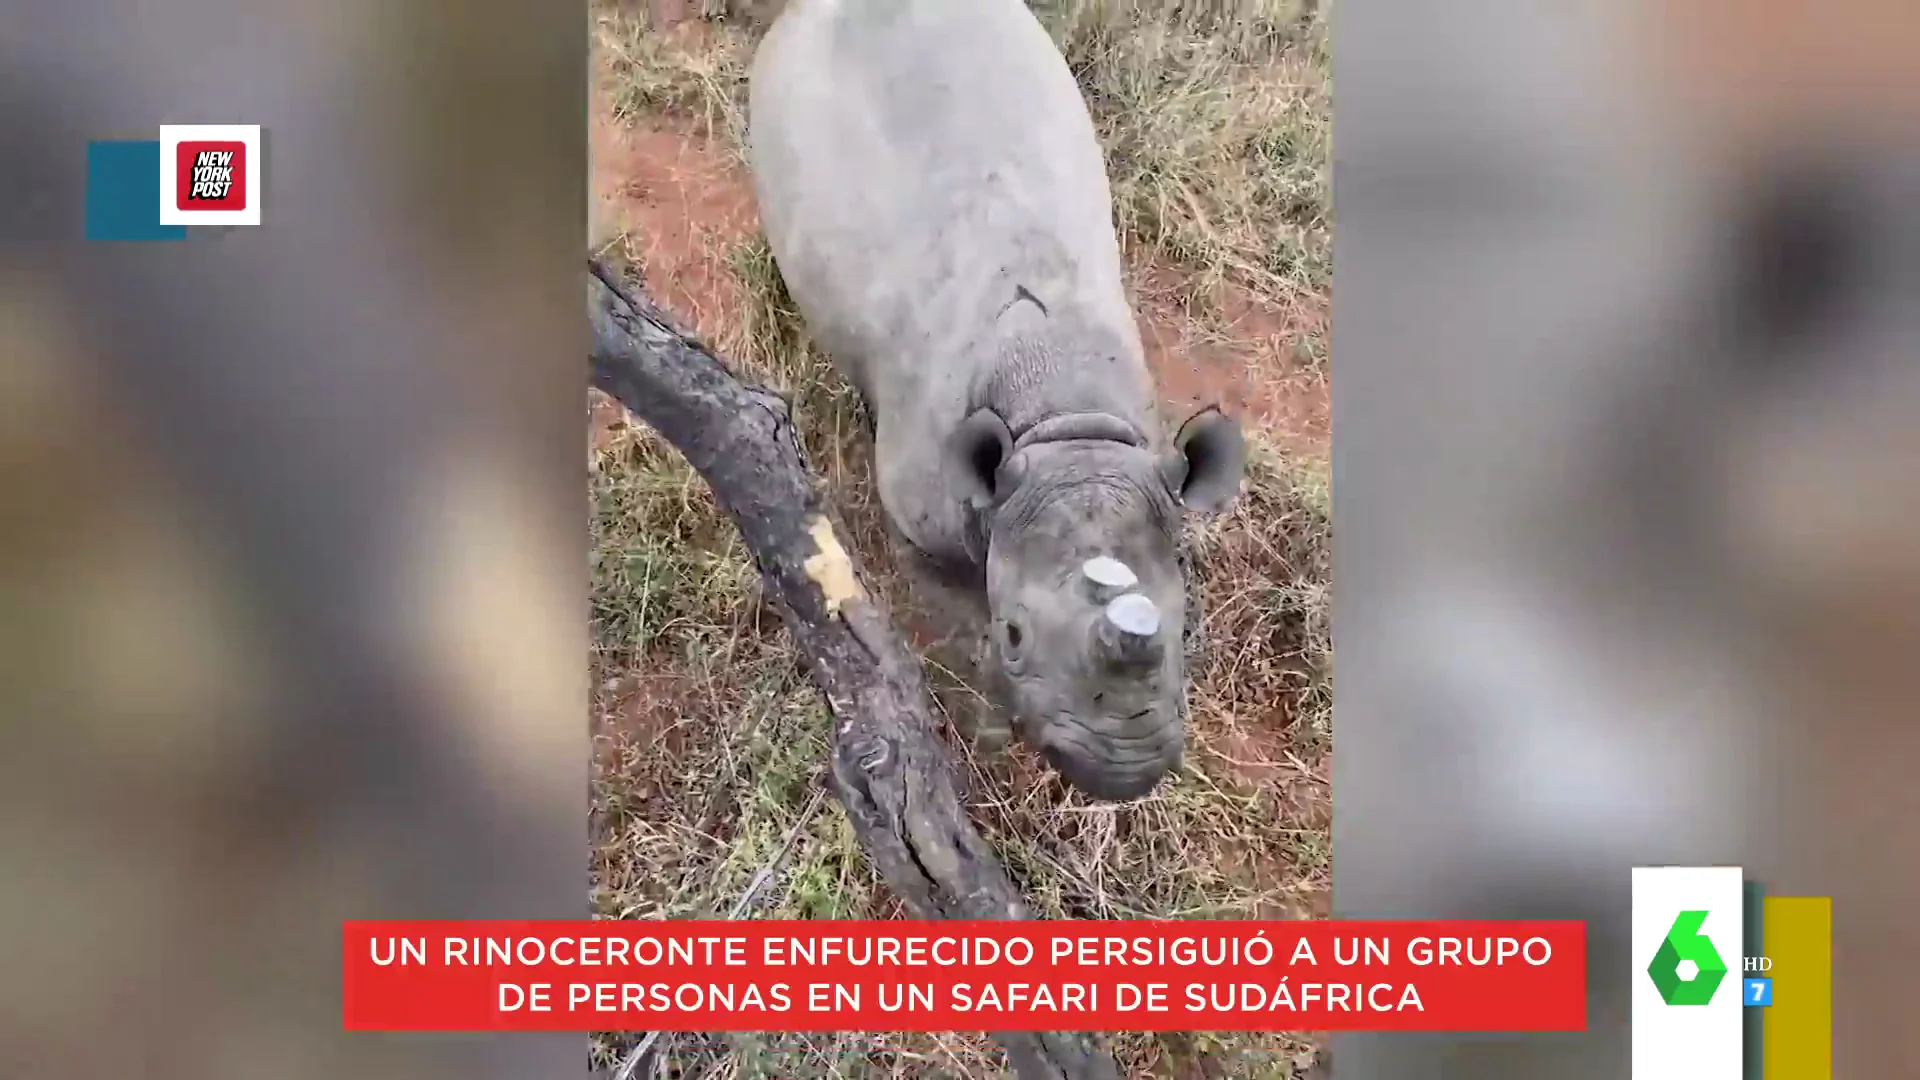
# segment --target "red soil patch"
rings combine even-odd
[[[649,666],[624,675],[602,687],[595,711],[592,742],[596,776],[623,772],[623,763],[637,748],[649,756],[662,752],[671,760],[694,752],[708,721],[708,697],[692,679],[671,670],[669,665]],[[626,793],[629,812],[650,814],[659,792],[652,782],[641,777]]]
[[[650,294],[687,329],[711,341],[722,342],[743,297],[726,261],[729,252],[758,228],[750,186],[731,157],[702,141],[663,124],[626,124],[615,118],[605,89],[594,96],[590,145],[594,231],[591,241],[596,246],[624,238],[626,254],[643,276]],[[600,446],[627,421],[620,405],[595,395],[591,423],[594,446]]]
[[[597,718],[596,734],[616,737],[630,742],[646,744],[665,738],[672,742],[675,729],[681,726],[690,713],[697,715],[696,707],[704,695],[686,676],[667,670],[646,670],[628,672],[606,687],[606,705]]]
[[[691,0],[649,0],[648,6],[654,26],[667,29],[677,26],[692,16],[694,4]]]
[[[694,138],[663,127],[623,126],[603,107],[597,110],[592,134],[593,180],[601,238],[626,237],[629,255],[641,271],[650,294],[689,329],[704,337],[717,338],[728,324],[727,314],[737,310],[742,296],[727,264],[728,252],[758,227],[750,188],[731,159]]]
[[[1227,765],[1242,779],[1253,784],[1274,781],[1291,770],[1283,754],[1284,741],[1279,735],[1264,728],[1252,730],[1236,725],[1217,733],[1215,745],[1208,748],[1209,754]]]
[[[611,446],[618,433],[626,428],[631,421],[628,413],[619,403],[595,390],[590,395],[589,426],[590,445],[595,451],[604,450]]]
[[[1199,318],[1178,302],[1178,271],[1148,264],[1133,270],[1138,320],[1149,361],[1175,426],[1197,407],[1214,404],[1241,416],[1291,453],[1325,457],[1330,439],[1330,406],[1325,376],[1297,358],[1306,340],[1324,332],[1327,314],[1324,299],[1290,309],[1277,308],[1231,288],[1211,298],[1218,315],[1210,321]]]

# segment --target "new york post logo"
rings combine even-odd
[[[1671,1006],[1704,1006],[1712,1001],[1728,970],[1713,943],[1701,930],[1709,912],[1700,910],[1686,910],[1679,913],[1646,970],[1663,1001]]]
[[[261,218],[261,128],[257,125],[163,125],[160,130],[161,158],[160,223],[164,225],[207,226],[259,225]]]
[[[182,141],[176,148],[176,167],[179,173],[176,183],[176,208],[183,211],[245,210],[247,201],[246,185],[247,149],[243,142],[217,141]]]

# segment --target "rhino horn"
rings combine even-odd
[[[1165,646],[1161,633],[1161,615],[1153,601],[1142,593],[1130,592],[1117,597],[1107,604],[1095,624],[1094,645],[1097,654],[1114,667],[1125,670],[1148,670],[1158,667],[1164,656]]]
[[[1081,577],[1084,589],[1094,603],[1104,606],[1139,584],[1137,576],[1127,564],[1109,556],[1101,555],[1086,560],[1082,567]]]

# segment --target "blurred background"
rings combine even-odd
[[[106,1071],[152,1077],[576,1075],[584,1066],[581,1037],[349,1039],[339,1033],[340,921],[354,917],[583,917],[586,705],[581,437],[585,105],[583,13],[550,3],[370,4],[271,3],[8,5],[0,17],[0,129],[9,191],[0,257],[0,435],[7,487],[0,517],[7,749],[0,757],[1,1058],[23,1076]],[[264,225],[170,244],[80,244],[87,140],[155,138],[160,122],[264,124]]]
[[[1901,763],[1913,756],[1920,507],[1911,478],[1920,459],[1920,172],[1916,172],[1916,12],[1908,5],[1684,2],[1552,15],[1517,2],[1416,6],[1347,0],[1335,14],[1335,319],[1336,713],[1335,914],[1573,916],[1592,920],[1592,1033],[1554,1041],[1334,1039],[1337,1076],[1624,1076],[1629,865],[1740,864],[1772,894],[1834,897],[1835,1076],[1888,1075],[1911,1055],[1910,996],[1894,977],[1915,936],[1903,915],[1914,883],[1903,839],[1920,808]]]
[[[1264,484],[1212,542],[1211,671],[1185,794],[1123,819],[992,796],[979,819],[1049,910],[1590,918],[1594,1031],[1556,1039],[1335,1038],[1336,1077],[1617,1077],[1625,1073],[1627,866],[1652,862],[1742,863],[1773,892],[1834,896],[1836,1076],[1900,1076],[1913,1002],[1895,967],[1912,952],[1915,695],[1920,569],[1920,166],[1919,12],[1893,0],[1546,9],[1514,2],[1140,3],[1042,5],[1111,141],[1122,219],[1169,406],[1221,396],[1268,431]],[[600,449],[672,477],[643,436],[583,407],[580,252],[618,242],[675,288],[639,237],[732,165],[633,129],[642,103],[724,147],[738,72],[696,38],[754,32],[735,12],[513,3],[98,3],[0,10],[0,331],[4,708],[11,751],[0,756],[1,1059],[46,1074],[106,1069],[144,1077],[562,1074],[588,1067],[581,1038],[348,1038],[338,1034],[338,921],[353,917],[643,914],[653,863],[611,864],[604,841],[657,819],[596,817],[614,775],[637,802],[648,763],[609,773],[608,709],[633,687],[588,666],[656,642],[615,584],[645,520],[703,529],[696,484],[670,519],[614,509]],[[267,225],[171,245],[79,244],[86,140],[148,137],[162,121],[265,124]],[[1214,1076],[1286,1076],[1321,1042],[1303,1033],[1257,1054],[1208,1041],[1123,1048],[1146,1076],[1177,1056]],[[831,810],[785,796],[755,821],[776,840],[806,813],[821,874],[848,866]],[[603,197],[668,157],[687,164],[648,220]],[[600,109],[592,49],[629,48],[628,113]],[[787,877],[783,903],[838,903],[840,877]],[[696,680],[680,690],[733,716],[774,698],[716,697]],[[746,365],[801,355],[778,321],[738,340],[786,342]],[[631,165],[603,184],[589,144],[623,147]],[[843,467],[818,428],[808,449],[829,476]],[[961,1046],[944,1075],[993,1074]],[[699,607],[730,635],[757,615]],[[736,558],[699,567],[745,589]],[[622,521],[621,561],[595,562]],[[1343,674],[1329,724],[1332,644]],[[1275,727],[1246,704],[1284,701]],[[734,772],[699,780],[733,799]],[[765,275],[748,253],[722,268]]]

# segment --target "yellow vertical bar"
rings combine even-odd
[[[1832,1080],[1831,1037],[1831,899],[1823,897],[1766,897],[1763,901],[1763,955],[1772,960],[1772,971],[1750,973],[1756,976],[1767,975],[1773,978],[1773,1002],[1766,1010],[1763,1033],[1765,1080]]]

